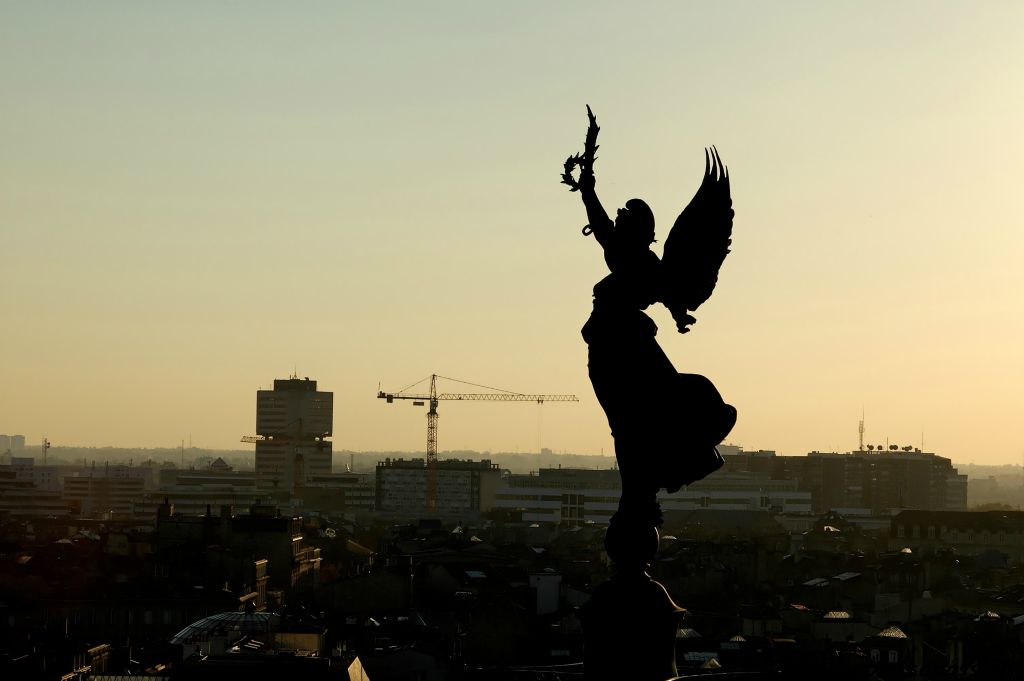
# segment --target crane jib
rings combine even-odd
[[[425,402],[432,399],[462,401],[474,400],[483,401],[527,401],[538,402],[579,401],[575,395],[503,394],[490,394],[486,393],[468,394],[441,393],[432,398],[430,395],[422,394],[405,395],[395,394],[382,394],[377,397],[387,400],[388,404],[398,399],[411,400],[415,402]]]
[[[396,399],[413,400],[413,406],[425,406],[428,402],[430,406],[427,416],[427,440],[425,466],[427,472],[425,496],[426,506],[429,511],[434,511],[436,507],[437,493],[436,489],[438,402],[442,400],[476,400],[500,402],[517,401],[528,401],[540,404],[547,402],[579,402],[575,395],[567,394],[553,395],[516,393],[497,389],[491,393],[437,393],[435,380],[439,377],[435,374],[430,377],[431,381],[429,394],[417,394],[387,393],[379,389],[377,398],[384,399],[390,404]],[[489,386],[476,386],[486,388]]]

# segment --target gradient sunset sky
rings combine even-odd
[[[590,387],[580,329],[590,311],[592,285],[606,273],[597,243],[580,235],[585,212],[558,179],[564,157],[582,148],[588,102],[602,124],[597,189],[609,211],[637,195],[652,204],[663,237],[700,182],[704,146],[715,143],[731,171],[736,216],[733,251],[691,334],[680,336],[661,306],[653,311],[662,345],[680,370],[708,375],[741,415],[729,442],[791,454],[855,448],[862,409],[869,444],[919,445],[960,462],[1020,463],[1024,454],[1024,318],[1024,210],[1024,4],[1017,2],[809,2],[318,3],[4,3],[0,17],[0,429],[58,445],[174,447],[184,438],[202,447],[232,448],[255,427],[255,391],[296,371],[335,393],[335,449],[416,451],[425,445],[424,409],[374,399],[378,386],[394,391],[433,373],[527,393],[576,393],[580,404],[441,404],[440,450],[613,452],[607,423]]]

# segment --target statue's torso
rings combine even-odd
[[[583,331],[584,338],[588,343],[619,340],[629,337],[652,337],[656,332],[657,328],[652,320],[642,311],[660,300],[661,278],[660,274],[661,262],[650,249],[637,249],[629,250],[617,248],[613,244],[605,249],[605,258],[611,272],[593,287],[594,309]]]

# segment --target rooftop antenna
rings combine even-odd
[[[858,429],[859,437],[858,451],[864,451],[864,437],[865,429],[864,414],[864,410],[862,406],[862,416],[860,420]]]
[[[180,466],[183,470],[184,444],[184,440],[181,441],[180,460]]]

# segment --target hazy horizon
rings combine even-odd
[[[163,455],[165,460],[174,463],[175,457],[183,454],[187,464],[204,458],[225,457],[225,462],[248,457],[254,463],[254,450],[207,448],[194,446],[176,447],[124,447],[64,445],[51,447],[48,455],[50,463],[55,460],[68,461],[67,456],[80,457],[80,452],[100,452],[113,454],[119,462],[138,454]],[[574,459],[599,460],[611,467],[616,465],[615,455],[559,451],[538,451],[444,450],[438,452],[439,460],[478,459],[490,459],[497,462],[500,457],[507,457],[547,459]],[[334,465],[344,464],[350,454],[363,457],[424,458],[424,450],[363,450],[333,449]],[[952,466],[959,467],[984,469],[993,468],[1024,468],[1024,461],[1013,463],[991,464],[951,459]],[[36,458],[41,457],[41,447],[27,444],[25,450],[11,454]],[[813,453],[850,454],[856,450],[812,450],[784,456],[806,456]],[[755,447],[749,448],[727,442],[727,447],[736,447],[747,453],[765,450]],[[927,453],[946,458],[941,452],[928,451]]]
[[[590,311],[592,286],[606,271],[598,246],[579,234],[585,219],[579,200],[557,181],[563,160],[582,147],[588,103],[602,124],[597,189],[609,210],[641,195],[656,212],[659,240],[698,186],[707,145],[715,144],[731,172],[736,213],[733,250],[691,333],[680,337],[665,309],[652,309],[661,344],[680,371],[707,374],[740,413],[730,440],[789,454],[856,448],[863,413],[866,443],[914,445],[956,461],[1021,462],[1024,439],[1015,429],[1024,377],[1020,188],[1024,183],[1023,4],[911,2],[846,5],[788,1],[777,3],[585,3],[344,5],[314,2],[300,8],[269,3],[201,6],[51,3],[9,4],[0,9],[0,82],[4,87],[0,166],[0,432],[65,443],[229,446],[254,431],[256,390],[295,372],[334,394],[334,446],[351,450],[416,451],[425,442],[425,409],[374,398],[435,373],[524,393],[575,393],[580,403],[441,403],[440,450],[614,451],[606,420],[591,391],[580,329]]]

